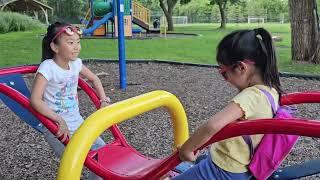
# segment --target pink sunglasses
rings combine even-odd
[[[65,33],[70,36],[74,34],[75,33],[76,33],[81,36],[82,34],[82,30],[78,27],[73,26],[69,25],[67,26],[65,26],[60,29],[53,38],[51,42],[52,42],[63,33]]]

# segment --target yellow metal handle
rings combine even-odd
[[[105,131],[105,130],[113,125],[134,117],[138,115],[162,106],[168,109],[171,114],[174,134],[174,143],[176,147],[183,144],[189,137],[188,125],[186,115],[183,107],[179,100],[172,94],[165,91],[158,90],[138,96],[116,103],[101,109],[90,115],[75,133],[68,144],[63,154],[58,172],[58,180],[68,179],[69,180],[79,180],[85,159],[89,151],[91,146],[99,135]]]

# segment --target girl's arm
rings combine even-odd
[[[237,103],[231,102],[223,109],[212,117],[205,123],[199,127],[189,139],[183,144],[179,150],[179,155],[181,160],[184,161],[195,161],[196,157],[193,152],[206,142],[226,125],[243,117],[244,113]]]
[[[37,111],[43,115],[47,117],[56,123],[57,123],[59,128],[57,133],[56,136],[61,137],[59,136],[64,135],[62,141],[66,140],[68,134],[70,138],[70,136],[69,131],[65,122],[62,117],[61,117],[56,113],[49,108],[46,103],[42,100],[44,91],[46,87],[48,82],[44,76],[39,73],[38,72],[34,80],[33,85],[31,92],[31,94],[30,105]]]
[[[82,69],[81,69],[80,73],[83,77],[88,79],[93,85],[94,89],[96,90],[97,94],[99,97],[101,101],[101,106],[105,106],[109,104],[110,102],[110,98],[105,95],[105,91],[104,90],[101,82],[99,78],[93,73],[84,65],[82,65]]]

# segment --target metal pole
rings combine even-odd
[[[120,88],[124,90],[125,89],[127,85],[126,80],[126,69],[125,50],[125,46],[124,27],[124,0],[118,0],[117,2],[117,6],[118,24],[118,46],[119,60],[119,64],[120,82]]]
[[[89,0],[90,8],[91,19],[88,21],[92,20],[93,22],[94,15],[93,2],[93,0]]]

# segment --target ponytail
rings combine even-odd
[[[42,41],[42,55],[41,62],[47,59],[52,59],[54,55],[54,53],[51,48],[50,45],[51,41],[50,43],[50,40],[49,40],[47,35],[45,35]]]
[[[258,29],[254,29],[255,35],[261,35],[261,40],[258,36],[257,38],[261,47],[262,51],[266,56],[266,60],[265,67],[263,70],[263,77],[264,81],[268,86],[273,87],[279,92],[277,93],[283,93],[280,82],[279,74],[277,66],[277,59],[274,46],[273,43],[270,33],[263,28],[256,28]]]

